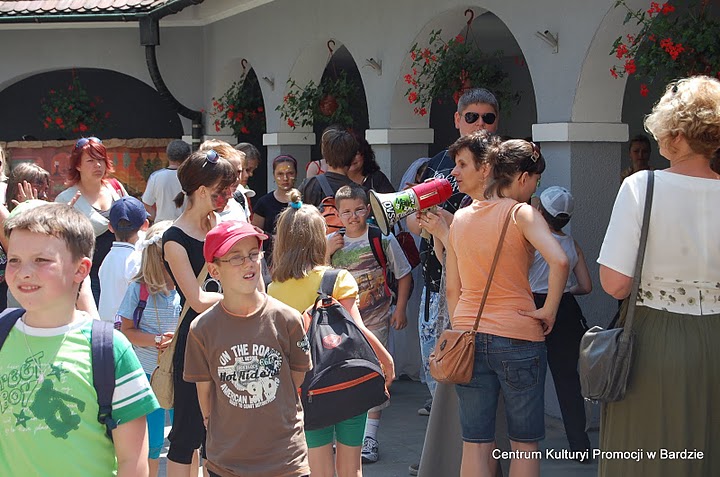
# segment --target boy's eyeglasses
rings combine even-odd
[[[220,157],[220,155],[214,150],[210,150],[206,152],[205,158],[205,162],[204,162],[202,167],[204,168],[206,164],[210,163],[211,164],[216,165]]]
[[[90,141],[94,142],[98,144],[102,144],[102,142],[99,138],[95,137],[88,137],[86,138],[84,137],[79,139],[76,143],[75,148],[81,148],[88,144]]]
[[[485,124],[492,125],[496,120],[496,113],[486,113],[482,114],[475,112],[466,112],[464,115],[464,119],[467,124],[472,124],[476,122],[480,117]]]
[[[228,259],[215,259],[218,261],[224,263],[228,263],[233,266],[241,266],[245,264],[246,260],[250,259],[250,262],[255,263],[260,260],[265,253],[261,251],[256,252],[252,252],[247,256],[236,255]]]
[[[353,211],[349,211],[343,212],[339,214],[341,218],[345,219],[349,219],[353,216],[358,217],[363,217],[367,212],[367,208],[360,208]]]

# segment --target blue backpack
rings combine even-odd
[[[367,339],[348,312],[340,303],[331,297],[339,270],[330,269],[324,273],[315,303],[304,315],[312,360],[313,369],[306,373],[304,381],[300,388],[300,395],[304,411],[305,430],[322,429],[363,413],[383,403],[390,398],[385,386],[385,378],[378,358]]]
[[[112,430],[117,427],[117,423],[112,417],[112,399],[115,387],[115,369],[113,341],[113,324],[97,320],[93,320],[91,332],[91,344],[93,383],[98,399],[99,408],[98,421],[106,427],[106,434],[112,441]],[[0,350],[15,324],[26,311],[20,308],[9,308],[0,312]]]

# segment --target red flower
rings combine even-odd
[[[464,43],[465,39],[464,38],[461,34],[459,34],[455,37],[455,41],[458,43]]]
[[[414,103],[416,102],[418,97],[417,93],[413,91],[408,96],[408,100],[410,103]]]
[[[93,102],[90,102],[90,107],[95,108],[96,106],[97,105]]]
[[[416,68],[413,68],[413,76],[417,76],[418,73]]]
[[[652,42],[655,42],[656,40],[656,38],[654,34],[652,34],[648,36],[648,40]]]
[[[413,80],[411,75],[410,74],[406,74],[404,77],[404,81],[408,84],[412,84]]]
[[[651,2],[649,11],[648,9],[647,11],[648,15],[652,16],[652,15],[656,13],[660,13],[662,10],[660,6],[657,2]]]
[[[683,45],[679,43],[673,46],[667,50],[668,54],[670,55],[673,60],[677,60],[678,56],[686,49],[682,46]]]
[[[640,94],[644,97],[648,95],[649,91],[646,85],[647,84],[641,84],[640,87]]]
[[[106,111],[104,118],[105,116],[105,119],[109,118],[111,114],[109,111],[107,113]]]
[[[52,89],[48,92],[51,94],[55,94],[55,90],[53,89]]]
[[[220,130],[220,121],[218,120],[216,120],[215,123],[214,122],[216,132],[219,132]]]
[[[636,72],[636,65],[634,59],[627,59],[625,63],[624,68],[625,72],[629,73],[627,74],[632,74]]]
[[[423,116],[427,114],[427,112],[426,108],[422,107],[424,108],[420,108],[419,113],[420,116]]]
[[[666,38],[661,40],[660,41],[660,47],[666,50],[667,52],[667,49],[673,46],[673,43],[671,38]]]
[[[616,56],[619,60],[620,59],[628,54],[628,49],[626,45],[622,43],[620,43],[617,48],[616,51]]]
[[[287,122],[288,126],[292,128],[295,128],[295,123],[292,119],[288,119]]]
[[[667,15],[672,12],[675,11],[675,7],[671,5],[668,3],[664,3],[662,6],[661,12],[663,15]]]
[[[431,54],[431,51],[427,48],[425,48],[422,53],[422,56],[425,58],[429,58]]]
[[[59,126],[63,124],[63,119],[59,117],[56,117],[55,119],[55,123]]]
[[[45,122],[50,123],[52,122],[52,120],[48,115],[45,119]]]
[[[88,128],[84,123],[80,123],[78,129],[82,132],[84,132],[88,130]]]
[[[233,119],[235,115],[234,111],[230,110],[227,113],[227,118],[231,120]]]
[[[614,67],[610,69],[610,73],[616,80],[618,77],[618,73],[617,75],[616,68]]]
[[[411,60],[415,60],[417,56],[416,52],[413,49],[410,54]]]
[[[217,108],[219,113],[224,111],[224,106],[221,104],[219,104]]]
[[[243,119],[244,115],[244,113],[240,112],[238,112],[235,117],[237,121],[241,121]]]
[[[262,107],[258,107],[257,110],[257,112],[262,113],[264,110],[264,108]]]
[[[250,132],[248,128],[244,126],[243,126],[240,131],[241,133],[246,134],[250,134]]]

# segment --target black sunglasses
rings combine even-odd
[[[202,167],[204,168],[207,163],[214,164],[212,165],[217,164],[218,160],[219,160],[220,156],[215,150],[209,150],[208,152],[207,150],[205,157],[205,161]]]
[[[79,139],[76,143],[75,148],[81,148],[88,144],[90,141],[100,144],[102,144],[102,142],[99,138],[95,137],[84,137]]]
[[[475,112],[466,112],[464,115],[464,119],[467,124],[472,124],[476,122],[480,117],[485,124],[492,125],[496,120],[496,113],[486,113],[482,114]]]

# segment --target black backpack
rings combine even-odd
[[[393,267],[389,265],[385,251],[382,245],[382,233],[378,227],[373,225],[368,225],[368,239],[373,256],[382,269],[385,280],[385,294],[392,297],[392,303],[394,306],[397,302],[398,288],[399,282],[393,271]],[[414,281],[412,275],[410,275],[411,280],[410,291],[411,296],[414,289]]]
[[[93,320],[91,331],[91,346],[93,381],[93,385],[95,389],[99,406],[98,421],[106,427],[106,434],[112,441],[112,430],[117,427],[117,423],[112,417],[112,399],[115,388],[115,369],[113,341],[113,323],[97,320]],[[9,308],[0,312],[0,350],[15,324],[26,311],[20,308]]]
[[[348,312],[338,301],[332,298],[332,293],[339,271],[333,269],[324,272],[315,304],[305,312],[305,320],[313,365],[313,369],[307,373],[300,389],[300,395],[304,410],[304,421],[306,430],[322,429],[363,413],[385,402],[390,398],[385,386],[385,378],[378,358],[367,339],[357,326]]]

